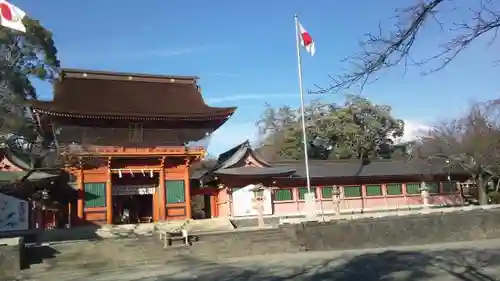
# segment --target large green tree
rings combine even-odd
[[[343,105],[330,104],[319,101],[315,101],[308,105],[305,111],[308,140],[308,155],[313,159],[381,158],[388,154],[393,147],[393,138],[402,137],[404,130],[404,122],[391,116],[391,107],[384,105],[377,105],[365,98],[354,95],[348,95]],[[283,107],[276,109],[267,104],[261,119],[256,122],[263,139],[264,154],[277,154],[280,158],[291,159],[303,159],[303,140],[299,112],[288,107]]]
[[[23,21],[27,28],[27,32],[23,33],[0,26],[0,134],[4,135],[13,133],[16,134],[28,135],[34,131],[29,126],[30,122],[26,122],[28,117],[25,109],[26,101],[30,99],[36,99],[37,95],[36,90],[30,79],[38,79],[52,81],[57,75],[59,67],[59,62],[57,56],[57,52],[51,32],[44,28],[39,21],[26,17]]]

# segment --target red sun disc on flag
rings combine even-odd
[[[305,32],[302,34],[302,38],[303,40],[304,46],[309,46],[312,42],[312,38],[309,33]]]
[[[8,21],[12,21],[13,19],[13,15],[11,9],[9,5],[5,3],[0,3],[0,11],[2,18]]]

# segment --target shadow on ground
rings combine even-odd
[[[22,269],[26,269],[31,267],[31,265],[37,264],[41,264],[46,260],[54,259],[60,253],[57,250],[49,246],[41,246],[37,247],[29,247],[25,248],[24,257],[21,266]]]
[[[182,281],[193,280],[216,281],[228,280],[241,281],[253,280],[268,281],[293,280],[315,281],[324,280],[349,281],[394,280],[416,281],[433,280],[441,280],[486,281],[499,280],[500,274],[500,250],[488,250],[462,249],[460,250],[444,250],[428,252],[406,251],[387,251],[375,253],[368,253],[357,255],[349,254],[328,258],[327,253],[317,253],[322,258],[316,257],[314,253],[306,253],[307,257],[292,257],[287,260],[280,260],[270,257],[261,257],[259,262],[254,263],[244,260],[240,262],[230,262],[230,264],[201,262],[196,260],[185,260],[193,265],[188,272],[179,272],[155,277],[151,280],[165,280]],[[149,280],[144,277],[136,280]]]

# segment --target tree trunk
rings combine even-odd
[[[487,205],[488,203],[488,199],[487,195],[486,184],[483,178],[484,177],[479,176],[476,181],[476,186],[478,194],[478,201],[479,205]]]

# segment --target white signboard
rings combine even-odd
[[[156,187],[149,185],[115,185],[113,186],[112,187],[112,195],[150,195],[154,194]]]
[[[0,193],[0,232],[13,231],[27,230],[29,227],[29,205],[27,201],[23,200],[10,196]]]
[[[233,204],[232,202],[233,212],[233,216],[237,217],[246,216],[254,216],[258,215],[258,211],[253,207],[252,200],[255,196],[255,192],[253,190],[256,186],[252,184],[244,187],[233,192],[232,194]],[[272,215],[272,210],[271,191],[268,189],[263,189],[263,195],[264,199],[262,203],[264,208],[263,213],[265,215]]]

